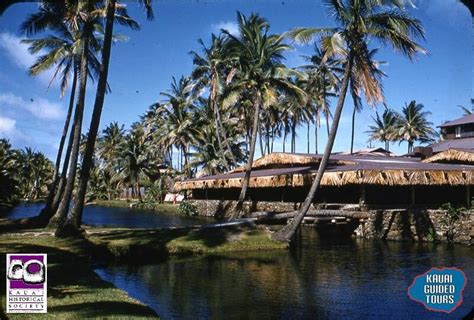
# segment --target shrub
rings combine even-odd
[[[195,216],[198,214],[197,207],[192,203],[185,201],[184,201],[179,204],[178,212],[181,214],[189,216]]]

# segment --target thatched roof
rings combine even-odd
[[[423,162],[430,163],[455,163],[474,164],[474,149],[449,149],[444,151],[440,152],[435,155],[423,160]]]
[[[321,155],[301,154],[281,153],[277,152],[269,154],[254,161],[252,166],[253,170],[269,168],[276,168],[295,167],[307,165],[318,165],[321,160]],[[352,162],[340,161],[331,159],[330,163],[342,165],[345,164],[353,164]],[[235,169],[230,173],[242,172],[246,171],[244,166]]]
[[[331,160],[322,180],[322,186],[328,186],[361,185],[359,184],[398,186],[411,185],[474,185],[474,166],[433,163],[422,162],[418,159],[386,156],[368,156],[336,154],[331,156]],[[255,165],[251,173],[250,188],[278,187],[294,187],[309,186],[312,182],[322,155],[280,154],[270,154],[255,161]],[[230,173],[187,180],[175,183],[175,189],[182,190],[214,188],[240,188],[245,173],[241,170],[235,170]],[[287,167],[274,168],[278,163]]]

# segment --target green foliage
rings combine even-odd
[[[178,212],[181,214],[189,216],[196,216],[198,213],[197,208],[194,204],[187,201],[184,201],[179,204]]]
[[[10,143],[4,139],[0,139],[0,208],[8,208],[15,204],[19,199],[35,200],[46,196],[48,191],[48,185],[51,183],[54,171],[52,162],[48,159],[41,152],[36,152],[29,148],[22,150],[18,150],[12,149]]]
[[[441,206],[441,209],[445,211],[443,216],[439,223],[448,229],[445,231],[446,239],[449,243],[453,242],[456,235],[457,235],[456,224],[459,220],[465,216],[466,212],[466,208],[462,207],[457,207],[450,203],[446,203]]]

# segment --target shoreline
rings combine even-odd
[[[38,317],[43,318],[56,318],[60,319],[77,317],[86,318],[96,317],[113,318],[155,318],[159,317],[153,309],[130,296],[127,292],[100,278],[94,271],[94,265],[114,263],[125,264],[130,261],[151,263],[164,261],[172,256],[181,257],[213,255],[224,255],[232,252],[255,251],[286,250],[288,245],[271,240],[269,232],[260,228],[252,229],[222,229],[203,232],[196,228],[143,229],[86,227],[83,238],[69,239],[56,239],[51,230],[35,229],[15,229],[15,221],[3,219],[0,222],[4,232],[0,236],[0,250],[2,254],[18,252],[39,252],[48,254],[48,313]],[[7,317],[13,319],[28,319],[30,315],[1,314],[2,318]],[[3,311],[6,299],[5,286],[0,291]],[[5,272],[5,265],[1,264],[0,272]]]

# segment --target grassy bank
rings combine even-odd
[[[102,229],[92,228],[87,230],[87,240],[106,251],[111,256],[119,260],[132,258],[136,260],[158,260],[174,254],[211,254],[216,255],[221,253],[243,251],[279,250],[286,249],[288,245],[271,239],[269,232],[259,229],[242,229],[238,228],[228,229],[199,230],[186,228],[161,230],[143,229],[115,229],[110,228]]]
[[[157,315],[153,310],[127,295],[124,291],[117,289],[111,284],[100,279],[92,270],[89,265],[91,257],[90,253],[93,245],[83,239],[75,240],[58,240],[50,233],[42,232],[26,231],[21,233],[1,234],[0,239],[0,250],[3,254],[19,252],[30,253],[48,253],[48,314],[34,315],[34,318],[47,319],[74,319],[97,318],[153,318]],[[2,314],[0,318],[21,319],[32,319],[32,314]],[[5,305],[5,285],[0,288],[2,309]],[[5,263],[0,263],[0,272],[5,275]]]
[[[133,207],[135,209],[151,210],[159,212],[174,213],[178,213],[178,205],[174,205],[169,203],[152,203],[135,201],[123,200],[97,200],[90,204],[109,207],[124,208],[129,208]]]
[[[128,296],[125,292],[100,279],[92,270],[90,264],[99,261],[159,261],[165,259],[170,255],[191,254],[203,254],[224,255],[233,252],[286,249],[288,245],[270,240],[270,235],[266,230],[242,228],[201,230],[188,228],[162,229],[87,228],[84,237],[79,239],[56,239],[51,231],[24,229],[15,229],[12,221],[1,219],[0,226],[3,232],[0,236],[0,253],[48,253],[48,314],[38,316],[38,318],[72,319],[85,318],[142,318],[157,317],[153,310]],[[2,309],[5,305],[5,284],[0,288]],[[10,319],[30,319],[31,315],[9,315]],[[0,263],[0,272],[5,275],[5,263]],[[0,318],[5,318],[5,314],[0,314]]]

